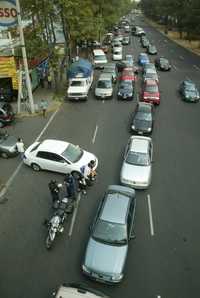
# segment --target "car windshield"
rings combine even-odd
[[[103,55],[97,55],[99,56],[95,56],[95,60],[98,61],[102,61],[106,60],[105,56]]]
[[[66,149],[65,149],[61,155],[66,159],[71,162],[74,163],[79,161],[83,154],[83,150],[78,146],[72,145],[74,144],[69,144]]]
[[[111,88],[112,88],[112,84],[110,80],[99,80],[97,84],[97,88],[104,88],[102,89],[106,88],[104,89]]]
[[[120,84],[119,88],[122,89],[132,89],[132,81],[128,81],[124,80],[126,81],[122,81]]]
[[[93,232],[93,238],[97,240],[101,241],[105,243],[112,244],[126,244],[127,242],[127,234],[126,225],[122,224],[115,223],[106,221],[99,219],[97,223]]]
[[[150,161],[149,162],[149,157],[147,153],[143,153],[139,152],[129,151],[126,157],[126,163],[133,165],[140,166],[145,166],[149,165]]]
[[[156,93],[158,92],[158,86],[154,85],[147,85],[145,89],[145,92]]]
[[[82,81],[80,81],[76,80],[78,81],[73,81],[71,82],[71,86],[84,86],[84,82]]]
[[[186,91],[191,91],[195,92],[196,90],[195,86],[191,84],[192,85],[187,85],[186,87]]]
[[[149,113],[144,113],[138,112],[136,115],[136,120],[140,120],[151,121],[152,119],[151,114]]]

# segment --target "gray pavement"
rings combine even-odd
[[[125,277],[121,284],[113,287],[100,284],[90,281],[81,274],[81,264],[84,254],[89,234],[89,227],[94,217],[100,200],[109,183],[119,183],[119,173],[122,163],[123,151],[129,136],[129,124],[136,102],[119,102],[116,98],[116,92],[113,100],[105,101],[96,101],[92,90],[88,101],[84,103],[76,103],[64,102],[59,111],[41,138],[56,138],[70,141],[96,154],[99,159],[98,177],[94,186],[89,189],[87,196],[81,198],[72,236],[68,237],[70,226],[70,217],[67,223],[64,234],[59,237],[52,251],[47,252],[44,243],[46,231],[42,224],[44,218],[48,217],[51,211],[51,201],[48,191],[47,185],[50,179],[55,178],[61,181],[64,176],[48,172],[42,172],[36,173],[26,166],[22,166],[7,194],[7,201],[0,205],[0,233],[1,237],[0,254],[1,273],[0,293],[3,298],[36,298],[48,297],[52,289],[63,282],[81,281],[90,286],[103,291],[113,298],[130,298],[135,297],[148,298],[152,297],[159,298],[183,298],[196,297],[200,289],[198,276],[200,243],[198,236],[199,227],[198,216],[200,209],[199,197],[200,193],[198,184],[200,163],[198,152],[200,141],[198,134],[200,104],[186,104],[180,100],[176,90],[181,79],[189,72],[191,78],[198,79],[197,69],[188,65],[200,65],[200,58],[195,56],[169,41],[165,42],[165,37],[151,27],[147,26],[148,35],[152,36],[158,48],[159,54],[171,58],[174,67],[170,73],[159,73],[162,93],[160,106],[156,108],[155,119],[155,125],[153,133],[154,151],[153,178],[151,187],[145,191],[137,191],[136,231],[136,239],[130,242],[129,252],[125,270]],[[20,125],[24,139],[29,143],[36,138],[51,115],[46,119],[39,117],[27,119],[26,126],[21,122],[17,123],[16,128]],[[133,36],[131,46],[125,48],[125,53],[133,53],[135,57],[142,51],[138,38]],[[150,213],[147,197],[151,203],[152,219],[154,232],[152,236],[150,225]],[[5,171],[13,171],[6,168],[6,162],[10,162],[10,167],[19,159],[5,161]],[[98,129],[94,141],[94,134],[98,125]],[[34,126],[34,132],[30,133],[32,126]],[[138,90],[140,90],[140,81],[138,81]],[[184,60],[178,57],[184,56]]]

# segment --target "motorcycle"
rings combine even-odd
[[[62,233],[64,230],[64,228],[62,224],[62,220],[60,216],[55,214],[50,220],[47,224],[48,230],[48,234],[46,240],[46,248],[49,249],[51,248],[57,234],[58,233]]]
[[[51,248],[54,241],[58,233],[63,233],[64,229],[64,228],[63,224],[67,217],[67,215],[73,211],[73,206],[68,198],[64,198],[61,200],[55,201],[53,207],[55,211],[53,215],[49,221],[47,219],[45,222],[46,227],[47,225],[48,231],[48,232],[45,243],[46,244],[46,248],[49,249]]]

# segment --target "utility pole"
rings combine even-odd
[[[27,59],[25,44],[23,30],[21,17],[21,13],[19,0],[16,0],[16,4],[17,14],[18,24],[20,36],[20,41],[22,50],[22,54],[24,67],[26,79],[26,83],[28,94],[30,106],[31,113],[34,113],[35,111],[34,101],[33,99],[31,82],[30,79],[28,66]]]

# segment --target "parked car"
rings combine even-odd
[[[85,165],[89,163],[91,160],[95,160],[95,168],[98,164],[98,160],[95,155],[86,151],[82,149],[77,145],[74,145],[68,142],[52,139],[48,139],[41,142],[35,142],[30,146],[26,149],[23,160],[26,165],[30,166],[33,170],[37,171],[44,170],[52,171],[62,173],[64,174],[74,172],[80,172],[80,168]]]
[[[84,285],[82,285],[78,283],[65,283],[60,286],[54,291],[53,292],[51,297],[58,298],[100,298],[109,298],[108,296],[98,290],[91,288],[88,287]]]
[[[101,202],[91,228],[90,237],[88,242],[84,259],[82,266],[83,273],[92,279],[102,282],[112,284],[119,283],[122,279],[124,275],[124,269],[128,251],[129,240],[134,237],[133,231],[136,205],[135,190],[130,188],[118,185],[110,185]]]
[[[108,73],[102,73],[99,78],[97,82],[95,90],[95,94],[96,98],[105,99],[111,99],[113,95],[112,74]]]
[[[104,65],[108,62],[107,59],[107,58],[103,50],[101,49],[94,49],[93,52],[93,61],[95,68],[104,68]]]
[[[153,145],[151,138],[142,136],[131,136],[126,147],[124,157],[123,163],[120,176],[120,180],[123,185],[130,186],[137,189],[144,189],[148,188],[151,183],[152,169]]]
[[[130,44],[130,40],[129,36],[124,36],[122,42],[123,45],[129,45]]]
[[[148,55],[145,53],[140,53],[138,59],[138,64],[142,66],[150,62],[149,59]]]
[[[148,54],[152,55],[156,55],[157,54],[157,50],[155,46],[156,45],[149,44],[149,47],[148,45],[147,50]]]
[[[108,73],[112,74],[112,79],[115,84],[117,80],[117,67],[115,63],[111,62],[110,62],[108,63],[104,66],[103,73]]]
[[[134,98],[134,81],[127,80],[123,80],[119,82],[118,89],[118,99],[129,100],[133,100]]]
[[[10,103],[2,102],[0,102],[0,128],[4,126],[8,125],[12,123],[15,117],[14,114],[13,109]]]
[[[182,97],[183,100],[189,102],[199,102],[200,96],[200,94],[194,82],[190,80],[183,80],[185,81],[181,82],[179,89],[179,92]]]
[[[165,57],[161,57],[156,59],[155,60],[155,64],[156,68],[158,68],[160,70],[167,71],[171,70],[171,66],[168,60],[169,59],[163,58]]]
[[[152,132],[154,120],[154,112],[153,105],[149,103],[142,102],[138,102],[136,108],[134,112],[133,119],[131,126],[131,131],[138,134],[151,134]]]
[[[158,105],[160,104],[160,94],[157,82],[154,80],[150,80],[148,79],[144,82],[142,92],[142,96],[141,101],[142,101]]]
[[[17,140],[18,139],[14,136],[11,136],[5,132],[1,132],[0,130],[0,156],[4,158],[7,158],[15,156],[18,154],[16,146]]]

